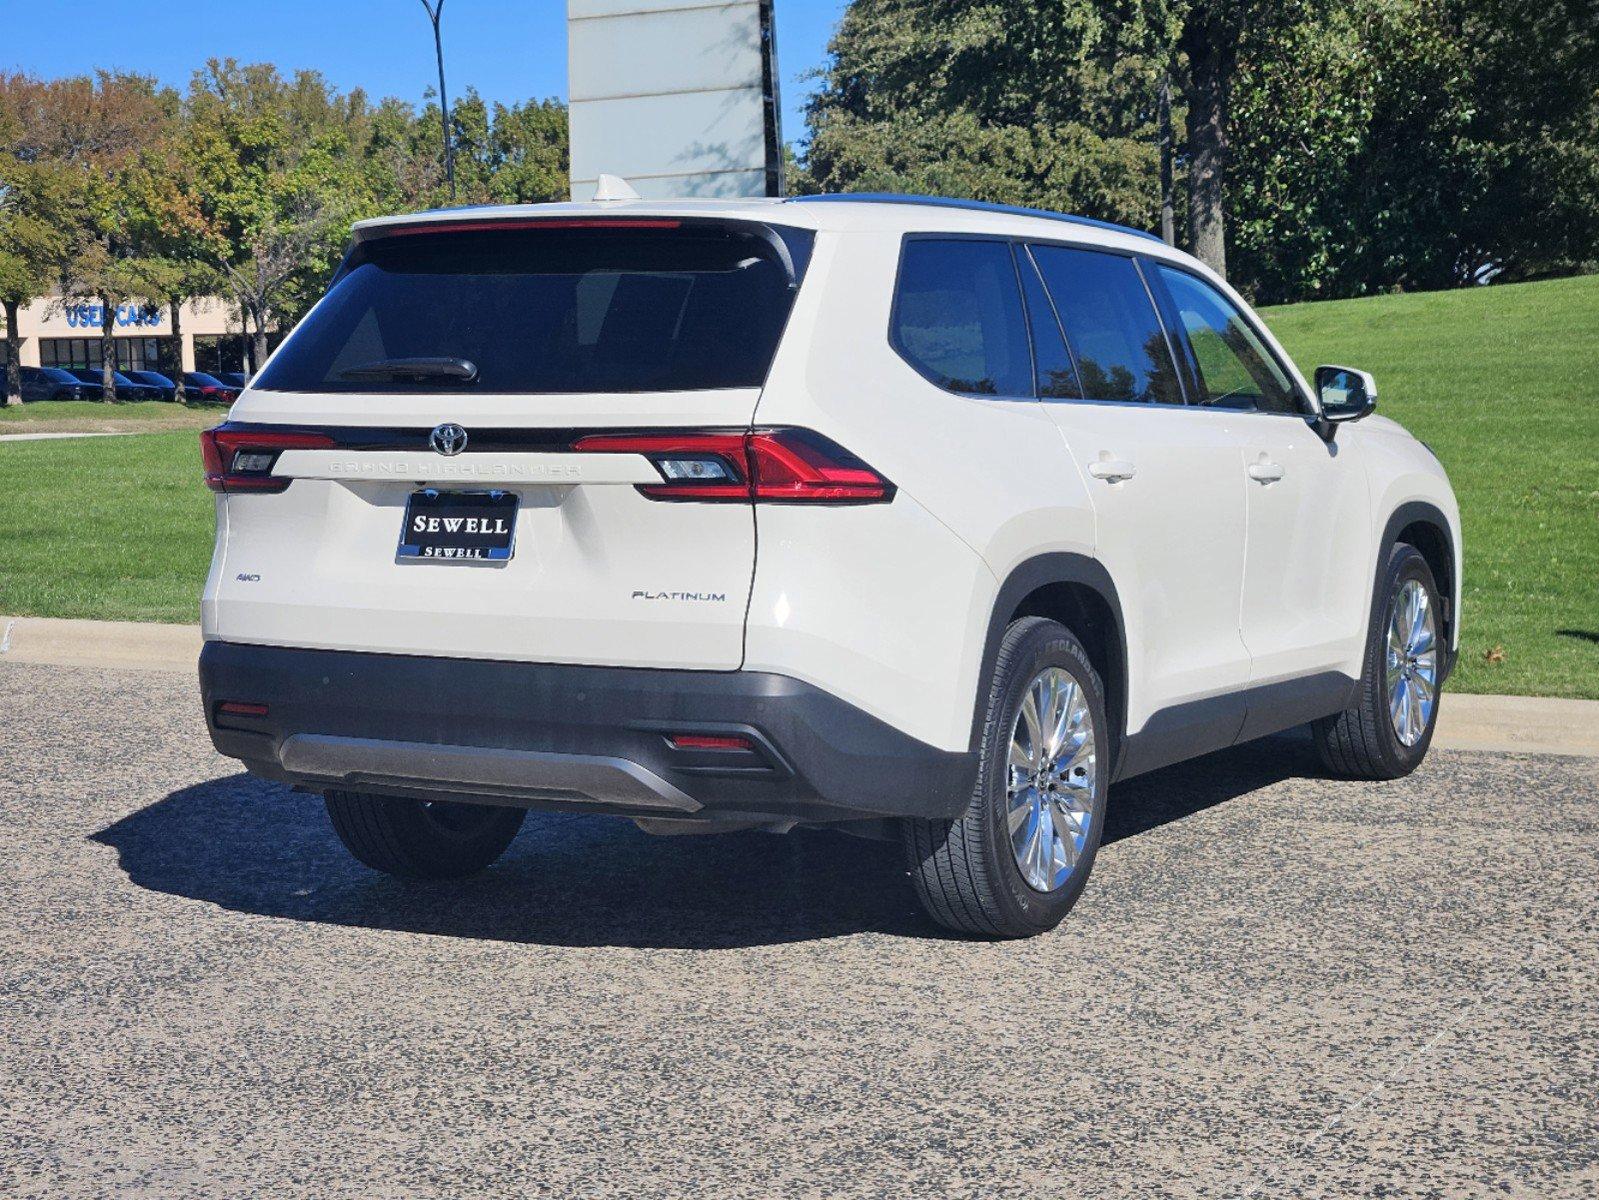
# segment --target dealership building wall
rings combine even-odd
[[[114,335],[119,370],[249,370],[247,341],[237,307],[219,298],[201,296],[182,305],[179,339],[172,338],[171,306],[152,306],[134,302],[118,304],[114,320]],[[101,307],[98,302],[54,297],[38,300],[19,311],[20,365],[72,368],[98,368],[101,364]],[[7,348],[0,338],[0,365],[6,361]]]

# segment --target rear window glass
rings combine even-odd
[[[382,238],[359,245],[346,272],[254,383],[260,389],[309,392],[384,391],[547,393],[668,391],[760,386],[767,373],[792,302],[788,274],[771,245],[755,234],[717,230],[521,230],[473,231]],[[399,360],[423,360],[414,375]]]

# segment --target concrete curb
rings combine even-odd
[[[128,668],[193,674],[202,641],[199,626],[34,618],[0,618],[0,664],[15,662],[99,668]],[[1599,701],[1507,696],[1447,694],[1432,745],[1442,749],[1525,752],[1599,757]]]
[[[15,618],[0,616],[0,664],[14,662],[105,668],[124,668],[195,673],[202,639],[199,627],[190,625],[35,618]]]

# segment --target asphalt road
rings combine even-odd
[[[921,918],[893,849],[828,834],[656,840],[604,818],[533,816],[502,863],[466,885],[399,885],[346,859],[317,800],[246,778],[208,748],[189,679],[151,673],[4,664],[0,678],[0,1189],[4,1197],[855,1196],[1596,1196],[1599,1186],[1599,761],[1441,752],[1408,781],[1376,787],[1319,779],[1305,743],[1279,738],[1116,788],[1108,840],[1085,898],[1058,933],[1026,943],[980,944],[944,938]]]

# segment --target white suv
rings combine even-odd
[[[216,746],[260,775],[324,792],[335,830],[360,861],[400,876],[447,877],[481,869],[505,849],[529,808],[620,814],[658,833],[826,825],[902,839],[915,887],[936,921],[978,935],[1027,936],[1057,925],[1087,881],[1113,781],[1309,721],[1332,772],[1374,780],[1408,773],[1426,753],[1458,633],[1461,550],[1457,507],[1443,469],[1421,442],[1372,412],[1376,389],[1362,371],[1322,367],[1313,391],[1241,298],[1193,259],[1133,230],[1042,212],[901,196],[818,196],[785,200],[610,202],[446,211],[362,223],[335,283],[203,443],[219,533],[204,600],[204,708]]]

